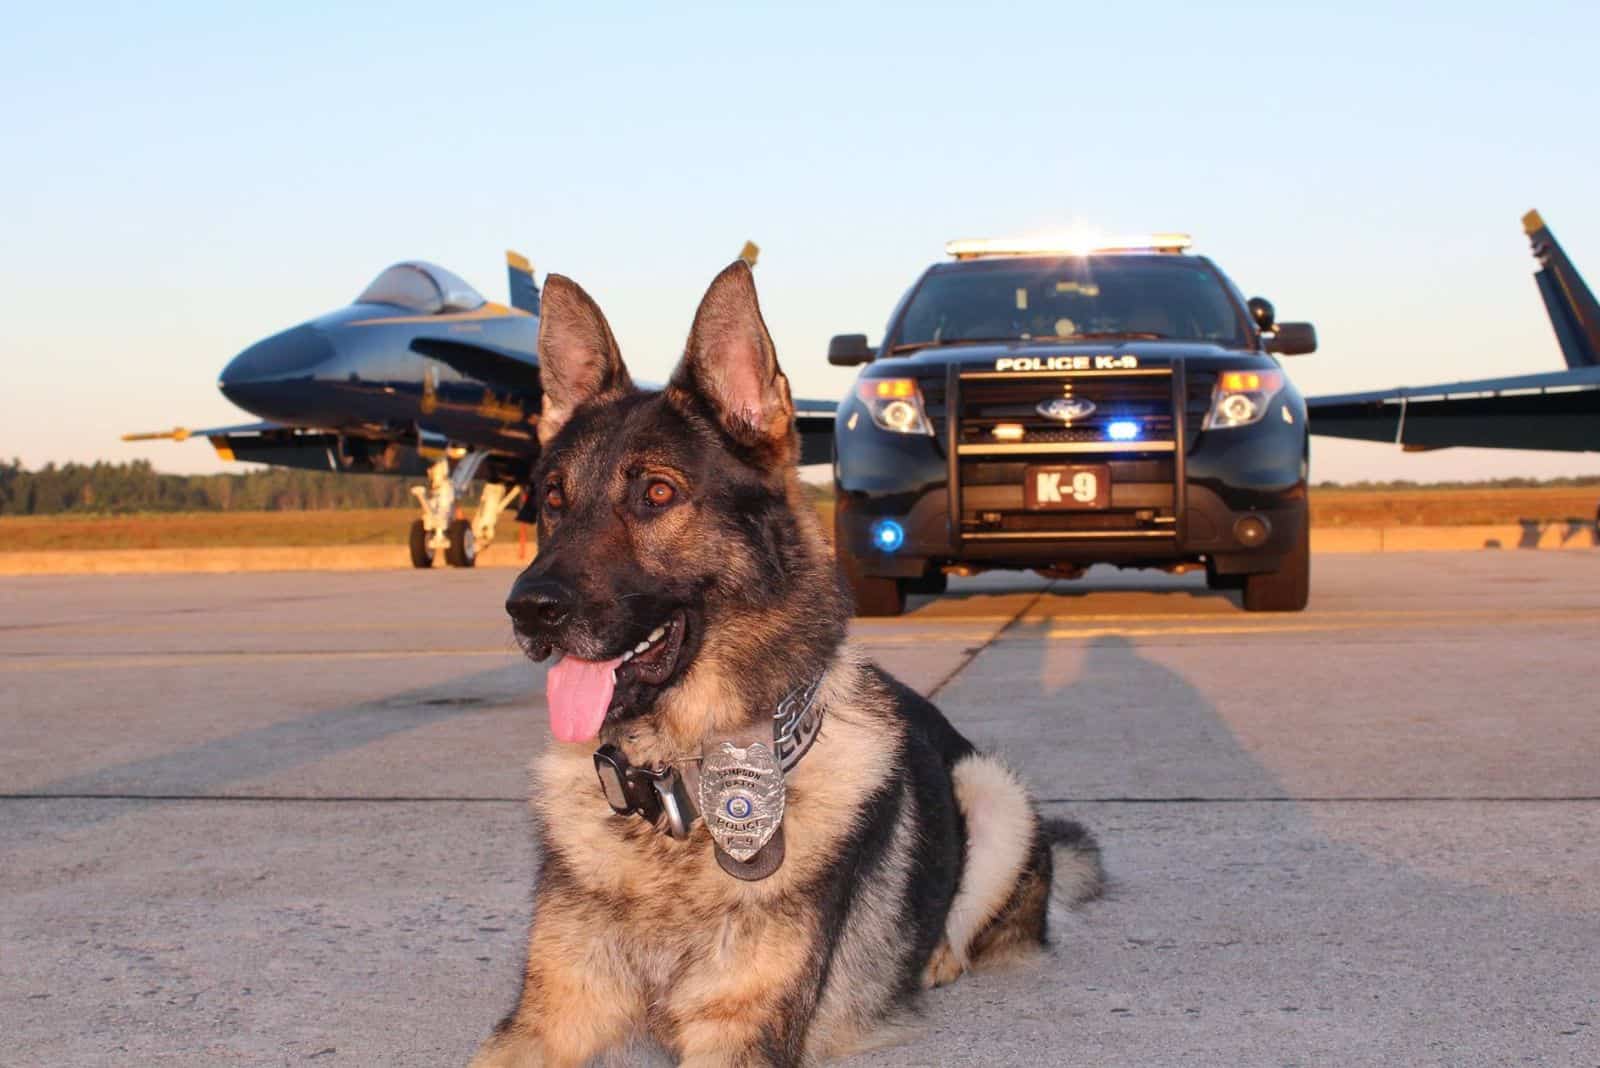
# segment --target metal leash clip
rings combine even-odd
[[[604,796],[615,813],[621,816],[638,815],[676,839],[686,839],[695,818],[692,799],[676,769],[668,767],[660,771],[632,766],[618,746],[606,744],[594,753],[594,763]]]

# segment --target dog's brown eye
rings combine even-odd
[[[676,495],[676,489],[669,483],[659,479],[650,481],[646,489],[646,499],[649,504],[658,507],[663,507],[671,503]]]
[[[559,485],[552,483],[547,486],[545,492],[545,505],[552,510],[561,510],[566,504],[565,498]]]

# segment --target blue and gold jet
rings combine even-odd
[[[411,526],[410,548],[413,565],[430,568],[440,552],[452,566],[470,566],[493,539],[500,514],[520,500],[526,505],[526,484],[538,454],[536,427],[541,402],[537,353],[539,291],[530,262],[518,252],[507,252],[510,306],[490,302],[454,273],[424,261],[406,261],[385,269],[351,304],[264,339],[241,352],[223,369],[217,385],[226,398],[264,421],[234,426],[125,435],[124,441],[206,437],[224,459],[328,471],[426,476],[428,486],[414,488],[422,514]],[[832,441],[833,403],[797,401],[804,462],[826,462]],[[473,518],[458,516],[457,501],[477,482],[483,485]],[[747,242],[740,256],[753,265],[760,250]]]
[[[1530,211],[1522,221],[1539,266],[1535,279],[1567,365],[1567,370],[1308,399],[1309,427],[1312,434],[1395,443],[1412,452],[1460,446],[1531,450],[1600,451],[1600,305],[1537,211]]]

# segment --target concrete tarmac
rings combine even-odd
[[[1199,580],[1097,570],[1079,584],[1002,574],[962,582],[898,620],[857,620],[853,633],[886,667],[937,700],[962,730],[1018,766],[1051,812],[1079,817],[1100,835],[1114,885],[1108,897],[1065,919],[1049,956],[1012,972],[968,977],[927,997],[923,1018],[901,1045],[853,1059],[850,1065],[1600,1065],[1600,552],[1325,555],[1315,559],[1312,609],[1296,616],[1252,616]],[[527,760],[548,742],[541,668],[518,657],[501,610],[507,571],[50,577],[0,579],[0,1065],[460,1065],[516,995],[535,864],[525,807]],[[638,1048],[610,1064],[666,1064],[660,1053]]]

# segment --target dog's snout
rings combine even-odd
[[[541,631],[559,626],[569,614],[573,601],[572,592],[563,582],[547,577],[529,578],[525,577],[516,583],[506,603],[506,609],[518,629],[526,631]]]

